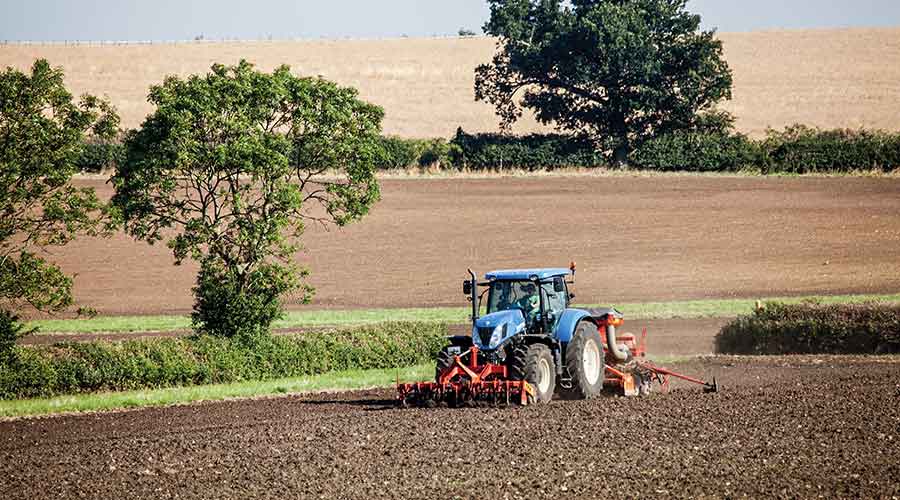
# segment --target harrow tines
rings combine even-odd
[[[483,382],[473,383],[466,382],[443,384],[428,382],[398,385],[399,397],[399,404],[403,407],[421,407],[430,408],[443,405],[454,407],[470,407],[527,405],[533,398],[533,388],[525,381],[492,380]]]

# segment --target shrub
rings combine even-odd
[[[15,359],[15,345],[17,340],[28,333],[20,322],[18,316],[6,310],[0,310],[0,365],[10,365]]]
[[[528,170],[551,169],[569,167],[595,167],[607,165],[604,157],[589,140],[554,134],[534,134],[523,136],[512,136],[488,133],[476,134],[468,134],[459,128],[451,143],[455,148],[450,154],[452,163],[455,167],[477,170],[509,168],[519,168]]]
[[[639,168],[663,171],[732,172],[753,168],[759,164],[761,155],[760,146],[744,135],[713,132],[693,132],[689,131],[666,134],[648,141],[631,154],[632,166]]]
[[[822,353],[861,354],[879,352],[900,352],[900,306],[879,303],[824,305],[809,302],[800,304],[769,303],[752,314],[740,317],[723,327],[716,337],[717,352],[729,354],[805,354]]]
[[[376,163],[380,169],[403,169],[415,167],[428,168],[452,168],[452,158],[455,153],[456,146],[442,138],[424,139],[408,139],[396,137],[380,137],[381,152]]]
[[[229,269],[214,259],[206,258],[202,263],[193,292],[196,298],[192,315],[193,328],[199,333],[223,337],[250,335],[267,332],[272,323],[283,315],[279,298],[283,293],[299,288],[298,277],[289,268],[264,264],[249,272],[239,273],[233,269]],[[303,271],[300,276],[307,275]]]
[[[203,336],[163,339],[146,339],[121,342],[63,343],[51,346],[15,347],[16,357],[14,363],[0,364],[0,399],[41,397],[86,392],[127,390],[259,380],[320,374],[330,371],[403,367],[432,360],[445,343],[446,325],[430,323],[386,323],[335,331],[306,333],[296,336],[247,335],[234,338]]]
[[[423,168],[449,168],[453,166],[453,161],[461,152],[458,145],[450,143],[443,139],[433,139],[426,142],[418,161],[419,166]]]
[[[125,150],[123,144],[116,142],[87,142],[83,144],[81,151],[77,156],[75,160],[75,165],[81,172],[96,173],[113,170],[124,160],[125,154]]]
[[[889,171],[900,168],[900,134],[880,131],[838,129],[834,130],[822,130],[801,125],[795,125],[780,131],[769,130],[767,138],[761,146],[766,153],[762,165],[765,173],[774,173],[843,172],[857,170],[872,170]]]
[[[381,152],[376,164],[381,169],[403,169],[418,165],[424,146],[422,140],[414,139],[407,139],[396,137],[381,137],[379,143]]]

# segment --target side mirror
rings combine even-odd
[[[564,278],[558,277],[554,279],[554,292],[558,293],[566,291],[565,290],[565,285],[563,279]]]
[[[465,280],[463,283],[463,291],[464,295],[471,295],[472,291],[472,282],[469,280]]]

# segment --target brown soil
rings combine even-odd
[[[317,289],[314,308],[356,308],[464,306],[461,285],[467,266],[481,273],[497,268],[533,266],[567,266],[571,259],[580,265],[574,290],[579,303],[613,304],[688,299],[846,293],[900,292],[900,262],[895,251],[900,241],[900,178],[745,178],[668,176],[664,177],[568,177],[483,179],[383,180],[383,199],[365,220],[341,230],[310,227],[303,240],[308,250],[297,259],[312,269],[311,282]],[[76,273],[75,292],[79,304],[96,308],[101,314],[160,314],[189,312],[196,268],[191,264],[175,267],[166,245],[149,246],[121,234],[107,240],[81,239],[51,255],[67,272]],[[80,181],[96,187],[103,197],[111,196],[111,187],[102,181]]]
[[[252,498],[555,498],[730,497],[774,498],[897,497],[900,493],[900,393],[900,358],[779,357],[766,359],[708,358],[676,366],[687,373],[718,377],[726,390],[706,396],[694,387],[679,386],[675,392],[642,399],[606,398],[580,402],[554,402],[547,406],[512,409],[394,409],[389,390],[216,403],[113,413],[0,422],[0,495],[4,498]]]

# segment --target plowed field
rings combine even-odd
[[[0,422],[0,497],[5,499],[60,498],[576,498],[716,497],[747,496],[755,498],[897,498],[900,488],[900,358],[777,357],[764,359],[709,358],[678,365],[680,370],[705,376],[717,375],[726,390],[708,396],[689,386],[638,400],[610,397],[580,402],[555,402],[546,406],[511,409],[463,409],[395,410],[389,390],[208,404],[102,414]]]
[[[900,289],[900,178],[777,178],[672,176],[658,177],[583,177],[570,177],[383,180],[382,199],[365,220],[341,230],[310,226],[303,240],[308,251],[298,255],[298,261],[312,268],[311,283],[318,289],[313,308],[354,308],[464,306],[461,285],[467,266],[482,273],[498,267],[565,266],[574,259],[579,265],[575,288],[576,302],[609,304],[688,299],[851,293],[897,293]],[[149,246],[121,234],[107,240],[81,239],[51,255],[68,272],[77,274],[75,289],[78,304],[96,308],[102,314],[161,314],[189,312],[195,272],[193,265],[174,267],[166,245]],[[95,186],[104,197],[112,196],[110,186],[98,180],[80,182]]]

